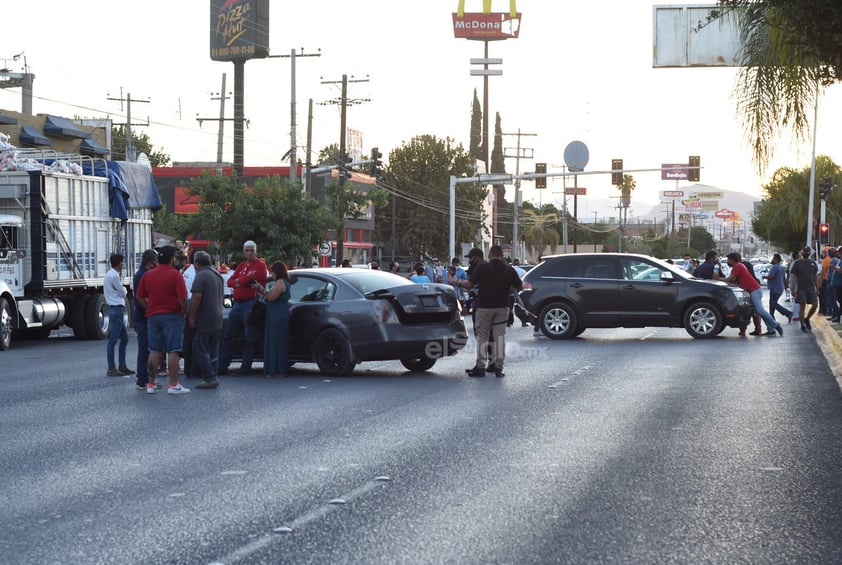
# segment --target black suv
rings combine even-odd
[[[591,253],[549,256],[525,275],[520,295],[527,309],[538,317],[536,323],[545,336],[555,339],[568,339],[578,335],[588,328],[639,327],[653,326],[682,327],[694,338],[711,338],[723,331],[725,327],[747,326],[751,319],[753,308],[749,294],[741,288],[718,281],[697,279],[675,266],[645,255],[614,253]]]

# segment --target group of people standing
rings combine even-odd
[[[703,262],[693,271],[693,275],[699,278],[714,279],[736,284],[749,293],[754,309],[754,330],[751,335],[783,336],[783,327],[775,318],[775,312],[787,317],[788,322],[799,321],[802,333],[812,333],[812,320],[818,308],[818,298],[822,283],[822,266],[811,258],[812,248],[805,247],[794,254],[788,271],[782,264],[783,260],[779,252],[772,255],[770,268],[764,277],[769,291],[768,311],[763,305],[760,281],[756,277],[751,263],[742,260],[740,253],[732,252],[727,255],[727,262],[731,270],[727,277],[720,272],[717,251],[708,251]],[[842,303],[842,258],[838,249],[828,248],[827,268],[828,286],[840,289],[832,295],[839,297],[838,301]],[[788,310],[779,303],[788,288],[798,308],[798,312]],[[838,306],[834,312],[829,317],[833,322],[838,320]],[[741,327],[739,336],[745,336],[747,327]],[[761,319],[766,323],[766,333],[761,330]]]
[[[137,336],[136,387],[152,395],[163,388],[155,379],[165,358],[168,377],[167,394],[186,394],[191,390],[179,383],[180,357],[185,353],[185,374],[203,379],[195,388],[214,389],[219,386],[218,375],[227,373],[233,354],[233,345],[240,331],[246,335],[240,373],[250,373],[259,328],[248,322],[250,313],[259,300],[266,308],[264,336],[264,373],[269,377],[286,376],[290,286],[285,263],[276,260],[268,270],[265,261],[256,257],[256,243],[247,240],[243,248],[244,259],[226,281],[213,264],[210,255],[203,250],[193,253],[189,277],[174,266],[177,250],[171,246],[144,251],[139,268],[132,279],[135,297],[134,328]],[[108,308],[110,332],[107,348],[108,376],[127,376],[136,373],[126,366],[126,349],[128,338],[124,318],[127,290],[121,283],[123,255],[112,254],[111,267],[105,278],[104,293]],[[225,284],[233,290],[233,305],[225,335],[222,337]]]

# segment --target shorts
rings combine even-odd
[[[796,295],[795,302],[799,304],[803,303],[812,305],[818,303],[818,298],[815,289],[802,290],[798,289]]]
[[[155,314],[147,319],[147,330],[148,348],[150,352],[181,352],[183,347],[184,317],[178,312],[163,314]]]

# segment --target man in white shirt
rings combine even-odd
[[[125,322],[125,307],[127,292],[121,281],[121,275],[124,259],[122,254],[116,253],[110,256],[111,269],[105,274],[103,292],[108,309],[109,327],[109,336],[107,346],[107,376],[114,377],[135,374],[132,370],[128,369],[126,362],[126,353],[128,338]],[[120,343],[118,351],[119,366],[116,365],[114,352],[118,339]]]

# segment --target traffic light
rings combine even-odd
[[[535,189],[543,189],[547,187],[546,177],[535,177]],[[536,174],[546,174],[547,164],[545,163],[536,163]]]
[[[691,182],[700,182],[700,169],[698,168],[700,165],[700,156],[689,156],[689,167],[691,167],[688,171],[688,180]]]
[[[612,168],[611,184],[618,186],[623,184],[623,159],[612,159],[611,169]]]
[[[382,164],[380,158],[383,156],[378,147],[371,148],[371,153],[370,158],[371,162],[369,166],[369,176],[374,177],[380,177],[380,168]]]
[[[824,200],[829,197],[835,187],[831,178],[827,176],[819,185],[819,193],[820,199]]]
[[[820,245],[828,245],[830,242],[830,227],[828,223],[821,223],[819,226],[819,241]]]

